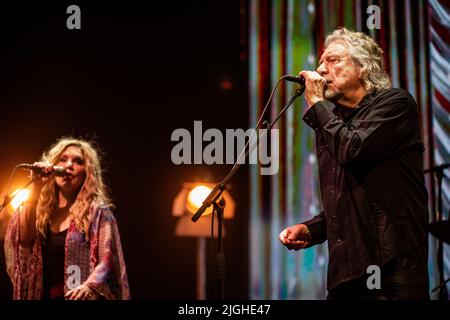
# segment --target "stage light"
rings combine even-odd
[[[178,236],[202,237],[206,238],[210,237],[211,229],[211,214],[213,209],[212,206],[206,210],[206,213],[195,223],[191,221],[191,218],[202,204],[203,200],[207,197],[210,191],[214,188],[215,184],[209,183],[184,183],[183,187],[176,197],[173,202],[172,211],[173,216],[180,218],[176,226],[175,233]],[[223,214],[225,220],[234,218],[235,203],[227,189],[222,194],[226,204]],[[214,222],[214,237],[217,237],[217,221]]]
[[[199,185],[194,188],[189,192],[186,203],[187,210],[192,214],[195,214],[198,209],[200,208],[203,202],[212,190],[212,188],[210,188],[204,185]],[[203,215],[208,215],[212,213],[213,208],[211,207],[207,209]]]
[[[14,199],[12,199],[10,204],[14,211],[24,202],[28,199],[30,192],[29,190],[25,189],[17,189],[17,190],[13,192],[12,197]]]

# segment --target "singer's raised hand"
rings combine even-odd
[[[35,180],[35,187],[39,188],[43,186],[49,180],[49,176],[51,176],[54,171],[53,165],[47,162],[34,162],[33,165],[37,167],[42,168],[42,173],[40,174],[34,171],[30,170],[31,174],[31,178]]]
[[[54,170],[52,165],[47,162],[35,162],[33,165],[37,167],[42,168],[42,173],[37,173],[36,171],[30,170],[30,177],[34,182],[30,187],[30,192],[29,201],[25,204],[30,206],[34,206],[36,205],[40,195],[43,186],[48,182],[49,178]]]
[[[327,80],[321,76],[318,72],[312,71],[302,71],[298,74],[305,78],[305,87],[304,95],[308,103],[309,107],[320,101],[325,100],[324,95],[325,97],[325,92],[327,85]]]
[[[20,233],[19,244],[25,247],[31,247],[33,243],[36,232],[36,208],[37,204],[43,185],[49,180],[49,176],[53,172],[53,168],[51,164],[44,162],[36,162],[32,165],[42,168],[42,173],[44,174],[39,174],[31,170],[31,178],[34,182],[30,187],[30,195],[28,200],[22,204],[19,208],[19,223]]]

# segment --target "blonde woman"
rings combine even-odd
[[[103,182],[99,156],[92,144],[86,141],[72,138],[62,138],[44,154],[41,161],[35,163],[45,173],[38,176],[31,174],[35,180],[32,186],[30,200],[21,206],[11,219],[5,239],[5,251],[7,270],[13,285],[13,299],[58,299],[81,300],[110,299],[130,299],[126,269],[118,229],[112,211],[112,205]],[[54,177],[53,166],[65,167],[66,175],[62,177]]]

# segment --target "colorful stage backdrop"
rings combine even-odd
[[[383,1],[335,0],[249,0],[248,7],[250,127],[254,126],[271,91],[280,76],[287,74],[296,74],[301,70],[316,70],[318,56],[322,51],[324,37],[339,26],[368,33],[380,43],[385,52],[386,69],[391,76],[393,86],[408,90],[415,98],[419,106],[422,135],[426,148],[425,167],[450,161],[450,85],[450,6],[447,0],[389,0]],[[302,121],[305,105],[304,98],[299,98],[278,124],[280,131],[280,172],[273,176],[260,176],[258,166],[251,166],[251,209],[249,223],[250,251],[249,298],[254,299],[322,299],[326,297],[326,281],[327,249],[325,244],[299,252],[289,251],[280,245],[277,234],[287,226],[309,219],[320,211],[321,207],[313,133]],[[275,96],[270,110],[272,118],[289,99],[297,86],[288,83],[282,85]],[[438,281],[436,267],[436,240],[430,236],[430,286],[434,287]],[[370,5],[376,5],[380,10],[380,29],[369,29],[367,23],[374,11],[367,12]],[[427,185],[430,196],[430,222],[435,218],[435,192],[431,178],[427,176]],[[450,182],[446,180],[444,186],[444,214],[447,218],[450,205],[449,193]],[[446,277],[449,277],[450,254],[447,246],[445,253]]]

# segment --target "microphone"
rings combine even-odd
[[[295,82],[303,86],[305,85],[305,80],[303,76],[301,76],[285,75],[281,78],[288,81]]]
[[[39,175],[48,175],[43,172],[43,168],[30,164],[20,164],[16,167],[22,168],[28,170],[30,170]],[[60,166],[53,166],[53,173],[55,176],[59,176],[62,177],[67,175],[67,172],[65,168]]]

